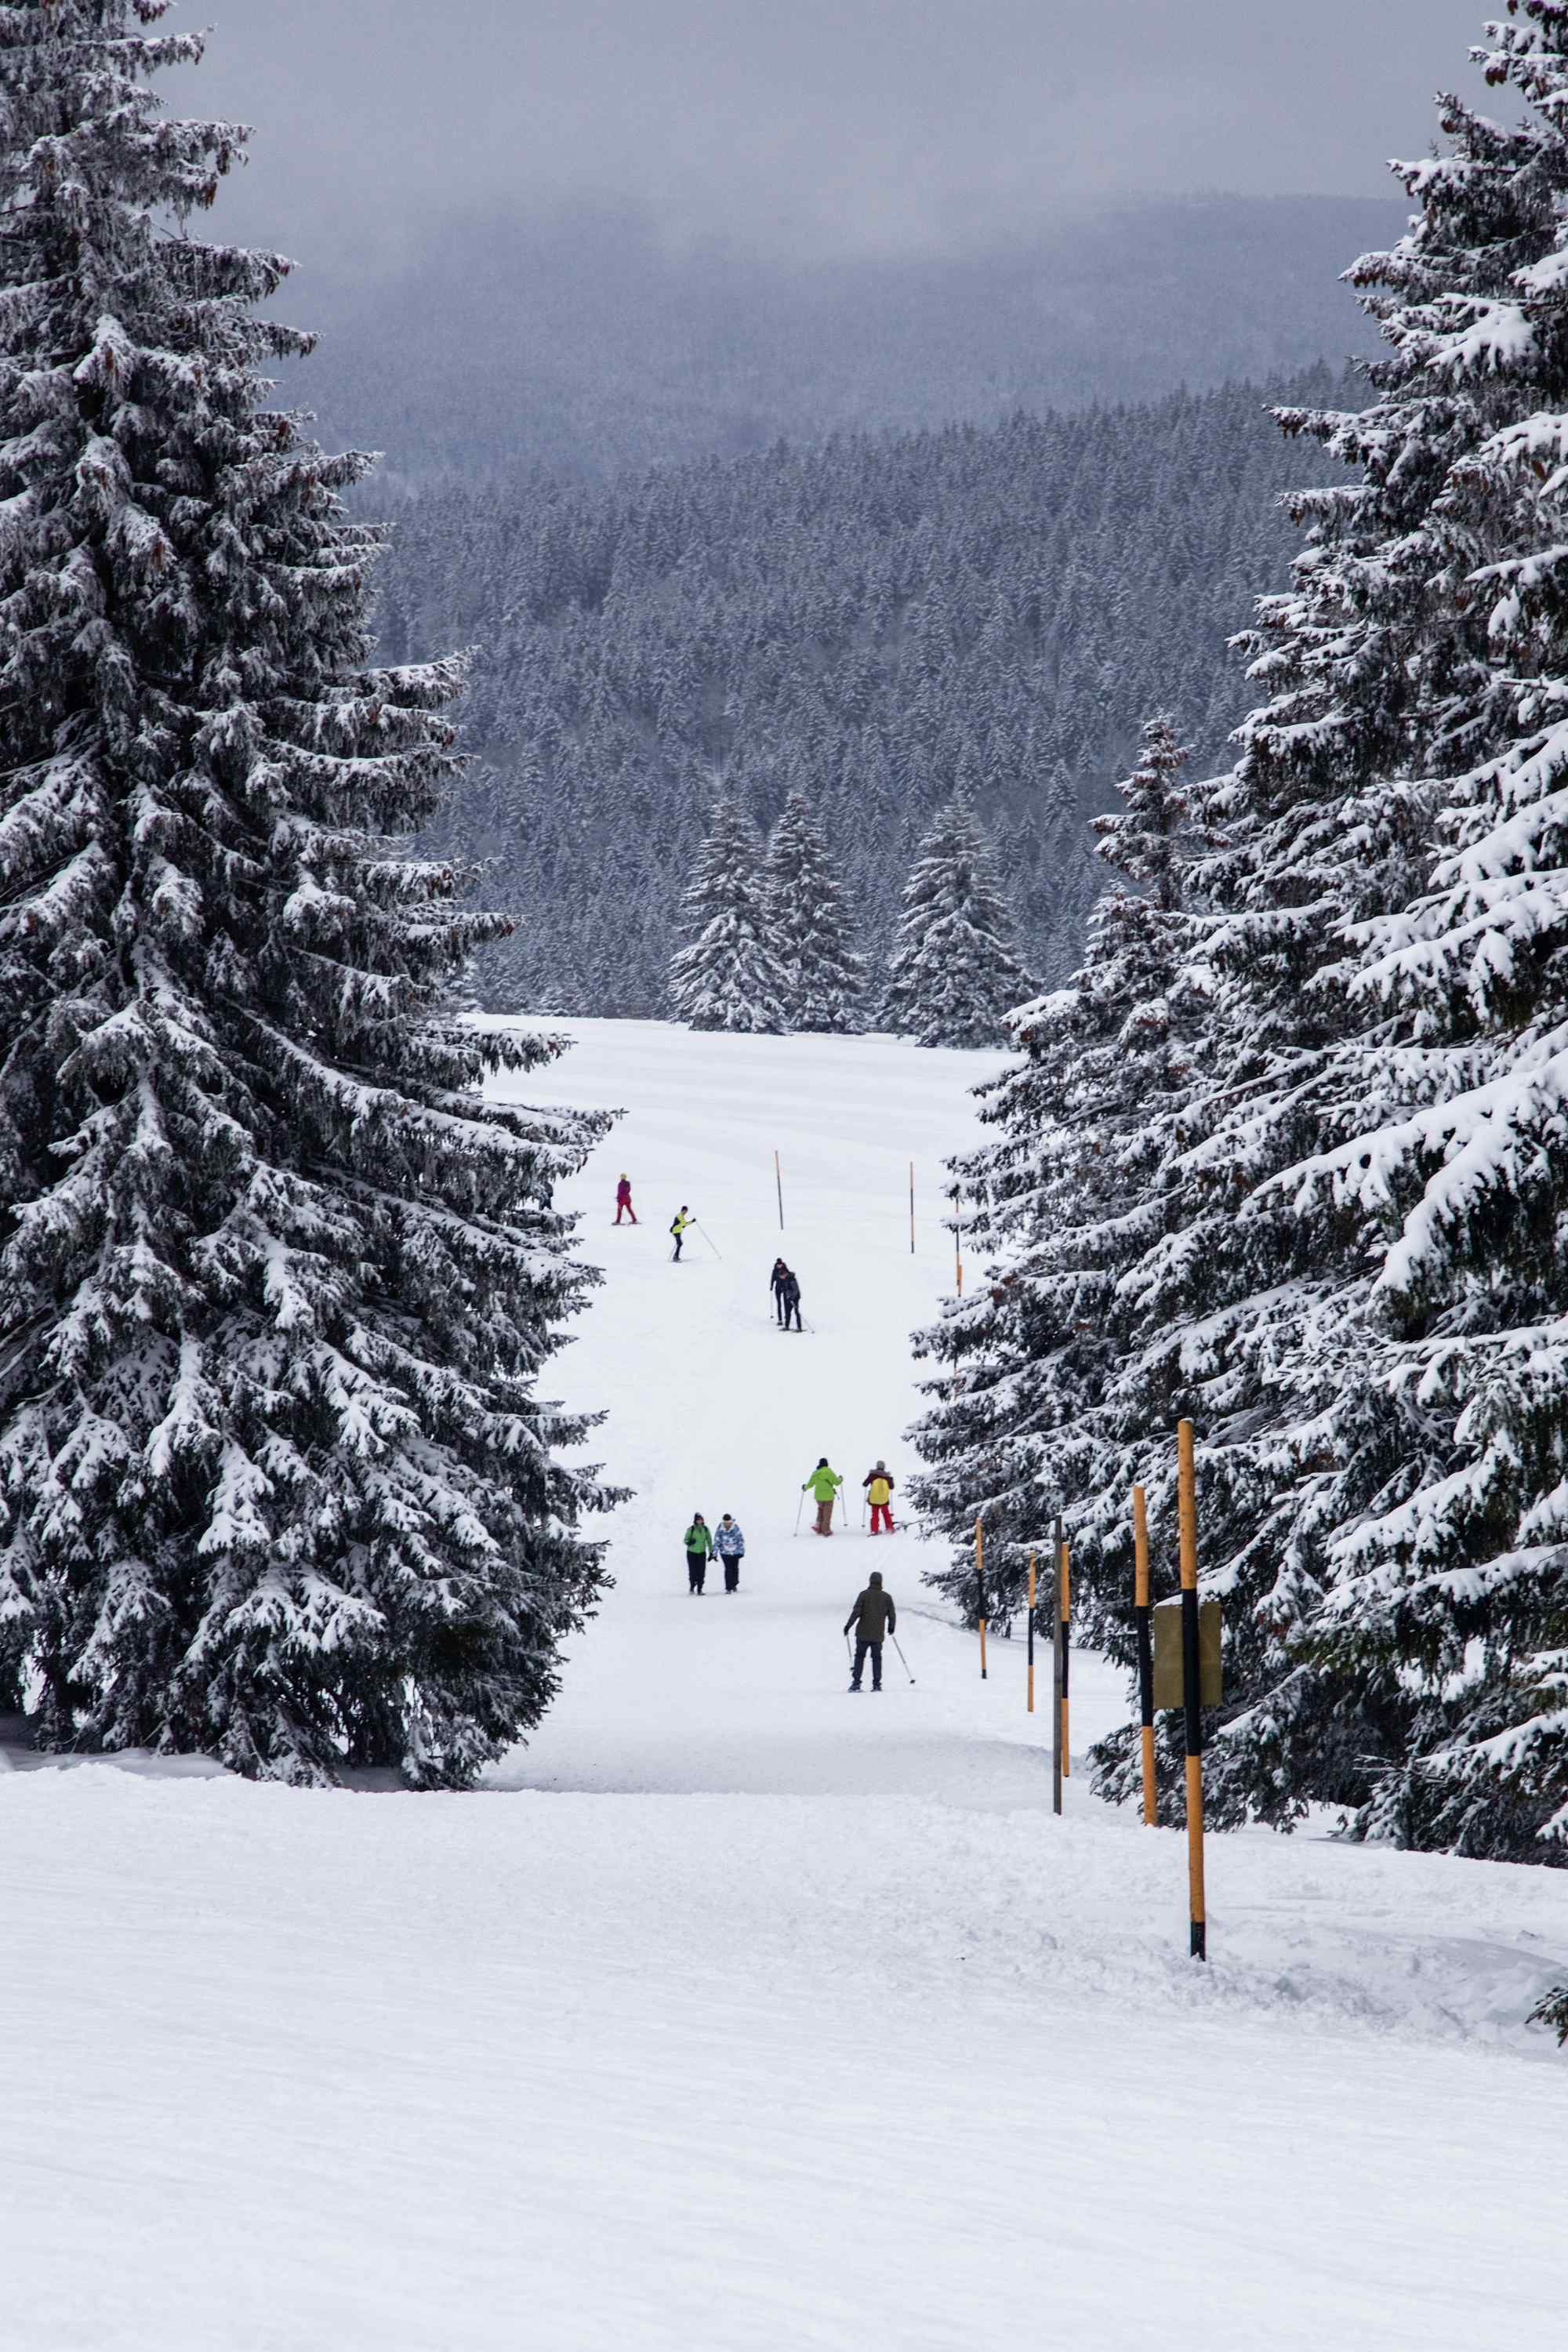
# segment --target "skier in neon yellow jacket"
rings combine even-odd
[[[834,1499],[844,1485],[841,1476],[830,1468],[826,1457],[822,1457],[816,1468],[803,1485],[803,1492],[811,1491],[816,1502],[816,1516],[814,1532],[820,1536],[830,1536]]]

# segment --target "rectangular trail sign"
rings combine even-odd
[[[1182,1609],[1179,1597],[1161,1603],[1152,1610],[1153,1650],[1153,1705],[1156,1709],[1181,1709],[1185,1702],[1183,1665]],[[1198,1606],[1200,1699],[1205,1707],[1218,1706],[1222,1701],[1221,1611],[1218,1600],[1202,1600]]]

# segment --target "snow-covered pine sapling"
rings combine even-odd
[[[604,1490],[561,1457],[585,1424],[540,1399],[536,1383],[587,1283],[552,1196],[601,1123],[483,1099],[485,1071],[548,1062],[556,1043],[487,1034],[459,1021],[466,959],[505,923],[460,906],[461,872],[402,848],[453,773],[458,662],[374,667],[366,583],[383,536],[342,503],[370,461],[324,454],[268,402],[265,369],[310,339],[258,312],[289,265],[187,234],[241,150],[231,126],[165,118],[150,78],[201,58],[199,37],[153,35],[162,0],[57,0],[5,12],[0,39],[6,129],[0,163],[0,1706],[23,1706],[48,1748],[205,1749],[247,1774],[322,1782],[349,1767],[396,1766],[416,1785],[460,1786],[539,1717],[555,1687],[559,1643],[593,1605],[602,1570],[576,1524]]]
[[[1546,1994],[1531,2012],[1530,2022],[1544,2024],[1555,2032],[1560,2044],[1568,2043],[1568,1985],[1559,1985]]]
[[[752,817],[732,799],[721,796],[715,805],[681,908],[688,942],[671,960],[668,989],[679,1013],[695,1029],[773,1034],[789,1029],[787,972],[771,940],[760,836]]]
[[[801,1031],[847,1034],[861,1029],[860,1005],[866,990],[866,962],[854,948],[854,926],[838,877],[808,800],[797,791],[788,796],[771,839],[763,879],[769,941],[784,974],[790,1027]]]
[[[887,1026],[924,1046],[981,1047],[1005,1043],[1007,1013],[1028,994],[1029,982],[1013,950],[1014,916],[1001,887],[990,842],[971,803],[960,794],[945,804],[920,845],[904,892],[897,940],[889,966],[881,1016]]]

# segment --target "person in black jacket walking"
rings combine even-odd
[[[873,1693],[881,1691],[883,1639],[896,1631],[896,1607],[889,1593],[884,1591],[881,1572],[872,1571],[867,1587],[858,1597],[843,1630],[847,1636],[852,1625],[857,1633],[850,1691],[860,1692],[865,1662],[868,1653],[871,1662]]]
[[[781,1296],[783,1328],[787,1330],[791,1328],[791,1318],[793,1315],[795,1329],[802,1330],[801,1315],[801,1293],[799,1282],[794,1272],[786,1268]]]
[[[789,1276],[789,1269],[781,1255],[775,1259],[770,1278],[770,1289],[775,1309],[776,1319],[782,1327],[784,1320],[784,1313],[783,1295],[785,1283]]]

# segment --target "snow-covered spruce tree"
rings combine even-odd
[[[0,14],[0,1631],[8,1695],[48,1748],[207,1749],[243,1773],[322,1782],[347,1766],[397,1765],[416,1785],[459,1786],[540,1716],[555,1685],[558,1643],[591,1607],[602,1571],[575,1522],[605,1492],[558,1457],[585,1425],[538,1399],[534,1384],[585,1284],[551,1192],[592,1142],[598,1123],[484,1102],[481,1074],[550,1059],[552,1045],[484,1036],[457,1020],[466,958],[505,925],[457,906],[458,873],[400,850],[452,771],[458,664],[370,667],[366,582],[380,534],[347,518],[340,496],[370,461],[325,456],[268,402],[263,365],[310,340],[255,314],[288,265],[185,234],[240,150],[237,130],[163,118],[149,78],[200,58],[199,38],[150,35],[163,0],[52,0]]]
[[[1006,1042],[1008,1012],[1028,994],[1029,980],[1012,950],[1013,919],[998,877],[991,845],[972,803],[961,794],[946,803],[921,843],[904,891],[898,937],[889,962],[881,1017],[888,1027],[924,1046],[982,1047]]]
[[[769,942],[784,971],[790,1027],[801,1031],[850,1034],[864,1026],[859,1011],[866,986],[866,966],[853,944],[854,931],[840,882],[808,801],[800,792],[790,793],[770,840],[763,883]]]
[[[997,1613],[1006,1615],[1021,1602],[1028,1549],[1047,1547],[1055,1509],[1118,1473],[1125,1433],[1115,1422],[1097,1430],[1085,1457],[1063,1458],[1110,1386],[1136,1318],[1136,1303],[1121,1296],[1121,1279],[1179,1220],[1172,1140],[1179,1109],[1192,1096],[1207,1015],[1206,1001],[1188,972],[1204,921],[1189,908],[1186,873],[1196,845],[1180,772],[1187,754],[1163,717],[1146,723],[1138,768],[1120,787],[1123,808],[1094,821],[1098,860],[1121,878],[1095,900],[1083,965],[1064,988],[1020,1009],[1013,1019],[1020,1058],[978,1093],[995,1139],[955,1164],[971,1253],[988,1267],[987,1279],[915,1339],[917,1350],[942,1368],[925,1390],[934,1402],[912,1433],[928,1466],[911,1485],[917,1505],[952,1538],[952,1562],[932,1579],[971,1616],[976,1609],[971,1535],[977,1512],[985,1516],[987,1564]]]
[[[1437,855],[1426,889],[1357,934],[1348,991],[1383,1053],[1343,1056],[1343,1139],[1287,1180],[1301,1221],[1374,1220],[1385,1239],[1368,1305],[1380,1389],[1396,1412],[1394,1460],[1380,1485],[1346,1495],[1343,1468],[1314,1499],[1327,1562],[1326,1592],[1295,1647],[1339,1691],[1398,1690],[1404,1721],[1400,1753],[1374,1780],[1355,1822],[1362,1834],[1517,1859],[1568,1861],[1568,5],[1523,5],[1485,55],[1489,79],[1514,89],[1533,112],[1507,138],[1450,100],[1444,109],[1450,151],[1412,170],[1426,214],[1488,259],[1489,270],[1431,275],[1388,321],[1401,346],[1489,412],[1495,430],[1451,455],[1434,522],[1442,563],[1434,579],[1473,627],[1486,662],[1439,680],[1434,732],[1467,754],[1462,771],[1438,781]],[[1347,1379],[1326,1421],[1341,1464],[1357,1428],[1358,1398]]]
[[[1198,863],[1193,886],[1213,909],[1192,982],[1208,1005],[1194,1080],[1150,1145],[1159,1214],[1121,1223],[1107,1349],[1074,1358],[1050,1325],[1032,1344],[1060,1349],[1056,1431],[1038,1449],[1039,1517],[1060,1506],[1074,1540],[1080,1596],[1097,1638],[1125,1655],[1131,1576],[1130,1486],[1148,1487],[1157,1560],[1173,1558],[1171,1425],[1184,1414],[1198,1424],[1204,1578],[1227,1607],[1227,1696],[1208,1777],[1215,1818],[1290,1821],[1312,1797],[1355,1806],[1403,1747],[1406,1715],[1398,1677],[1348,1684],[1312,1664],[1296,1644],[1322,1599],[1332,1533],[1398,1477],[1419,1480],[1431,1459],[1422,1422],[1406,1423],[1377,1370],[1380,1345],[1368,1298],[1389,1234],[1372,1210],[1338,1202],[1313,1217],[1281,1177],[1353,1131],[1352,1097],[1394,1041],[1352,1001],[1355,926],[1406,905],[1424,881],[1435,778],[1462,771],[1489,705],[1486,619],[1444,537],[1443,499],[1452,467],[1486,440],[1516,397],[1495,371],[1458,377],[1434,345],[1433,324],[1462,292],[1473,324],[1519,261],[1540,257],[1551,208],[1550,181],[1531,179],[1521,140],[1479,121],[1468,125],[1483,234],[1426,165],[1410,167],[1412,194],[1435,197],[1403,246],[1353,272],[1388,331],[1392,353],[1371,371],[1374,398],[1362,413],[1287,411],[1282,420],[1354,467],[1354,479],[1294,501],[1310,532],[1290,591],[1265,601],[1246,646],[1268,699],[1243,725],[1237,768],[1188,796],[1215,844]],[[1110,1741],[1099,1758],[1101,1787],[1127,1793],[1137,1741]],[[1017,1412],[1028,1408],[1046,1377],[1039,1360],[1016,1375]],[[1458,697],[1475,696],[1469,738],[1452,723]]]
[[[1227,1601],[1227,1700],[1207,1776],[1215,1819],[1291,1819],[1313,1797],[1359,1810],[1381,1789],[1399,1788],[1419,1737],[1417,1687],[1426,1664],[1407,1611],[1354,1674],[1323,1607],[1377,1525],[1407,1532],[1413,1497],[1452,1489],[1458,1422],[1443,1417],[1431,1377],[1410,1377],[1420,1322],[1391,1316],[1385,1269],[1397,1261],[1401,1207],[1371,1124],[1405,1120],[1421,1098],[1474,1082],[1473,1045],[1457,1035],[1445,1070],[1411,1055],[1423,1016],[1375,977],[1377,945],[1426,888],[1435,811],[1509,735],[1514,696],[1499,665],[1484,574],[1503,549],[1500,500],[1461,489],[1480,452],[1561,389],[1552,336],[1531,349],[1512,278],[1551,262],[1562,169],[1539,125],[1508,130],[1445,100],[1452,154],[1403,168],[1420,213],[1401,246],[1352,271],[1391,347],[1371,373],[1375,398],[1359,416],[1287,415],[1358,468],[1359,480],[1298,502],[1311,529],[1291,593],[1266,602],[1250,648],[1270,699],[1243,725],[1238,767],[1195,798],[1223,840],[1198,875],[1219,916],[1205,950],[1215,1006],[1210,1081],[1184,1118],[1183,1232],[1133,1276],[1145,1334],[1115,1386],[1162,1438],[1178,1410],[1198,1422],[1205,1584]],[[1110,1484],[1085,1500],[1082,1553],[1124,1578],[1105,1537],[1126,1506]],[[1101,1785],[1127,1791],[1135,1742],[1104,1750]],[[1514,1286],[1511,1273],[1493,1261],[1491,1313]],[[1379,1171],[1360,1186],[1325,1172],[1352,1166]],[[1479,1318],[1485,1281],[1458,1307],[1460,1319]]]
[[[789,1029],[787,971],[771,942],[768,906],[763,875],[763,849],[755,824],[735,800],[723,796],[715,803],[681,911],[689,942],[671,960],[668,988],[678,1012],[695,1029],[776,1034]]]

